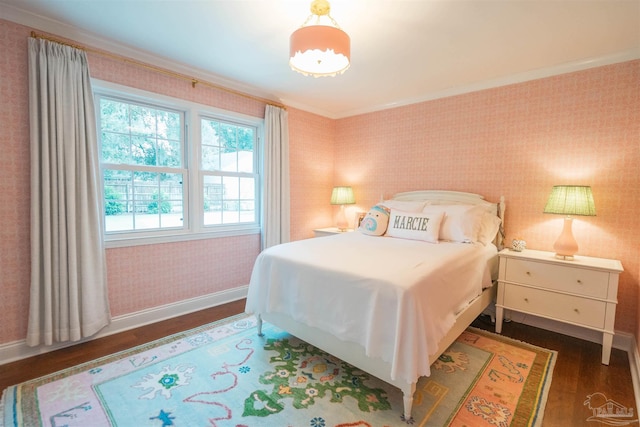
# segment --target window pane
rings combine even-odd
[[[132,173],[128,171],[108,170],[104,170],[104,181],[105,231],[109,232],[129,230],[133,230],[133,217],[130,213],[132,212]]]
[[[205,176],[203,186],[204,198],[203,196],[204,204],[204,225],[217,225],[222,223],[222,218],[223,198],[224,188],[222,184],[222,178],[218,176]]]
[[[102,158],[104,165],[105,228],[107,232],[125,232],[183,227],[184,194],[183,181],[185,171],[181,169],[183,164],[184,143],[183,138],[184,113],[135,103],[100,97],[100,127]],[[118,169],[110,168],[111,165],[118,165]]]
[[[222,143],[222,145],[225,149],[226,153],[227,152],[237,151],[237,126],[224,123],[220,123],[218,127],[218,134]]]
[[[100,98],[101,112],[100,122],[101,126],[101,134],[102,160],[107,163],[133,164],[153,166],[166,166],[181,167],[183,163],[182,135],[183,117],[181,113]]]
[[[256,222],[255,201],[255,178],[240,178],[240,200],[239,213],[240,215],[239,222]]]
[[[156,117],[155,110],[145,107],[137,105],[130,105],[130,126],[132,134],[143,135],[155,135],[157,127],[156,124]]]
[[[101,142],[102,152],[102,162],[117,164],[120,163],[129,163],[132,161],[131,156],[130,140],[129,136],[117,133],[102,132],[102,138]]]
[[[183,205],[182,174],[151,173],[145,172],[135,172],[134,197],[136,203],[135,222],[135,229],[146,229],[176,227],[181,227],[183,223]]]
[[[202,169],[204,170],[211,171],[220,170],[220,147],[215,146],[202,145]]]
[[[219,122],[212,119],[203,118],[201,121],[202,153],[201,164],[203,169],[209,171],[236,172],[241,172],[250,173],[254,172],[254,150],[256,134],[254,127]]]
[[[204,221],[204,225],[217,225],[239,223],[251,223],[256,222],[255,182],[255,178],[222,177],[218,176],[204,176],[204,206],[205,210]]]
[[[212,120],[203,119],[201,122],[201,141],[203,145],[212,145],[219,146],[218,137],[218,122]]]
[[[182,129],[181,122],[181,115],[178,113],[166,111],[158,110],[157,113],[158,117],[157,119],[158,127],[157,131],[158,135],[164,136],[167,139],[177,141],[181,140]]]
[[[243,150],[238,152],[238,171],[243,172],[252,173],[254,169],[254,162],[253,151]]]
[[[160,193],[154,193],[153,199],[155,203],[154,208],[159,215],[161,227],[183,227],[183,195],[182,174],[175,174],[165,173],[160,175]]]
[[[221,153],[221,165],[220,170],[226,172],[237,172],[238,168],[238,157],[236,151],[229,152],[225,151]]]
[[[256,127],[220,121],[210,118],[201,118],[201,133],[202,137],[201,156],[201,167],[204,172],[203,185],[203,196],[205,212],[203,221],[205,225],[221,225],[257,222],[256,205],[256,194],[255,157],[254,150],[256,143]]]
[[[154,140],[150,138],[138,136],[132,136],[131,141],[132,163],[142,165],[156,166],[156,153],[154,145]]]
[[[158,191],[158,174],[146,172],[135,172],[133,185],[134,213],[134,228],[137,230],[146,229],[159,228],[158,207],[157,197]],[[153,198],[154,191],[156,195],[155,204]]]
[[[180,167],[181,163],[181,146],[180,141],[176,141],[165,139],[159,139],[157,143],[158,147],[158,165],[163,166]]]
[[[101,98],[100,103],[101,125],[102,130],[104,131],[129,134],[129,111],[128,104],[109,99]]]
[[[232,201],[230,200],[237,201],[239,198],[239,177],[223,177],[224,193],[224,200],[227,201]]]

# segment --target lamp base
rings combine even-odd
[[[347,230],[348,226],[348,222],[345,213],[344,209],[344,205],[340,205],[340,209],[336,220],[336,227],[337,227],[339,231],[343,232]]]
[[[554,244],[554,249],[556,252],[556,258],[567,260],[567,261],[574,260],[574,256],[578,249],[578,245],[572,233],[572,223],[573,219],[567,216],[564,220],[564,224],[562,232]]]
[[[555,258],[562,260],[568,261],[572,261],[576,258],[572,255],[563,255],[557,254],[556,253]]]

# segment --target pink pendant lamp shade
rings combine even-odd
[[[304,75],[310,75],[315,77],[332,76],[343,73],[350,67],[350,38],[337,24],[329,14],[330,6],[327,0],[314,0],[310,8],[312,13],[301,27],[290,35],[290,57],[289,64],[292,69]],[[317,17],[315,24],[307,25],[314,16]],[[321,23],[322,17],[326,17],[326,23]]]
[[[571,215],[590,216],[596,216],[594,200],[591,187],[587,186],[564,186],[554,186],[544,209],[544,213],[549,213],[566,215],[562,232],[554,244],[554,249],[556,252],[556,257],[569,260],[578,252],[578,245],[572,233],[572,220]]]

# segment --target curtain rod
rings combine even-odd
[[[193,89],[198,84],[239,96],[263,103],[285,109],[287,108],[282,104],[268,99],[255,96],[239,91],[221,86],[213,83],[201,80],[182,74],[148,64],[116,54],[75,44],[59,39],[42,34],[38,34],[34,31],[31,31],[31,37],[47,40],[88,52],[124,62],[130,64],[140,67],[162,74],[191,82]]]

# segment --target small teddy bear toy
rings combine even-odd
[[[369,211],[361,222],[360,229],[363,233],[376,236],[382,236],[386,231],[388,225],[390,213],[387,209],[379,205],[374,205]]]

